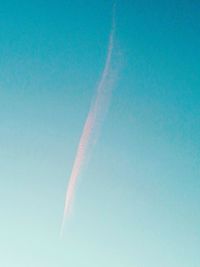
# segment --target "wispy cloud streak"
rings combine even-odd
[[[109,38],[109,42],[107,55],[105,64],[104,69],[99,82],[97,86],[96,93],[95,97],[90,109],[86,120],[84,126],[78,147],[71,174],[70,176],[66,194],[65,202],[64,211],[60,234],[62,237],[66,219],[70,212],[71,207],[78,176],[79,176],[82,167],[85,161],[86,156],[90,145],[92,141],[91,139],[97,130],[97,125],[101,120],[103,114],[107,108],[107,104],[111,95],[112,89],[112,81],[115,77],[110,77],[111,73],[111,62],[113,51],[114,44],[115,24],[114,11],[113,14],[113,18],[111,32]]]

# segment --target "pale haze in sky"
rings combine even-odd
[[[1,2],[0,9],[0,188],[0,266],[5,267],[151,267],[200,267],[200,212],[199,208],[200,198],[200,77],[199,73],[200,51],[200,3],[196,1],[182,0],[155,1],[139,0],[116,1],[114,50],[112,60],[114,71],[120,63],[120,68],[106,115],[99,131],[97,140],[78,178],[70,217],[66,220],[63,238],[59,237],[63,213],[66,190],[82,131],[93,99],[104,68],[107,55],[113,15],[113,1],[67,1],[10,0]]]

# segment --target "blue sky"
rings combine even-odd
[[[0,13],[0,147],[0,208],[1,212],[0,227],[0,265],[6,267],[16,266],[25,267],[78,267],[91,266],[120,267],[124,266],[145,267],[198,267],[200,263],[200,214],[199,210],[200,196],[200,137],[200,92],[199,64],[200,60],[200,21],[199,17],[200,5],[199,1],[138,1],[117,1],[116,10],[116,32],[114,60],[121,68],[113,94],[110,108],[101,130],[100,136],[87,165],[80,176],[73,205],[73,212],[66,224],[64,238],[59,240],[59,231],[63,213],[65,192],[79,140],[95,89],[104,66],[112,17],[112,1],[8,1],[1,2]]]

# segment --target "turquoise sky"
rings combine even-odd
[[[200,267],[200,261],[200,77],[199,73],[200,65],[200,1],[178,0],[159,1],[154,0],[116,1],[116,29],[115,48],[113,61],[120,66],[121,70],[114,90],[110,107],[94,150],[87,165],[79,178],[72,215],[66,224],[64,238],[60,241],[59,234],[64,205],[65,192],[82,129],[98,82],[104,66],[111,27],[113,1],[79,1],[45,0],[15,1],[1,1],[0,10],[0,209],[0,266],[5,267],[176,267]]]

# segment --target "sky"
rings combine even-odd
[[[110,106],[98,135],[98,139],[87,162],[78,178],[71,215],[66,221],[63,238],[59,234],[63,213],[66,190],[80,137],[96,88],[104,68],[112,22],[113,1],[78,1],[58,0],[42,1],[37,0],[23,1],[8,0],[1,2],[0,9],[0,187],[0,266],[7,267],[103,267],[200,267],[200,212],[199,208],[200,198],[200,77],[199,73],[200,51],[200,1],[116,0],[116,26],[113,57],[113,67],[120,69],[115,81]]]

